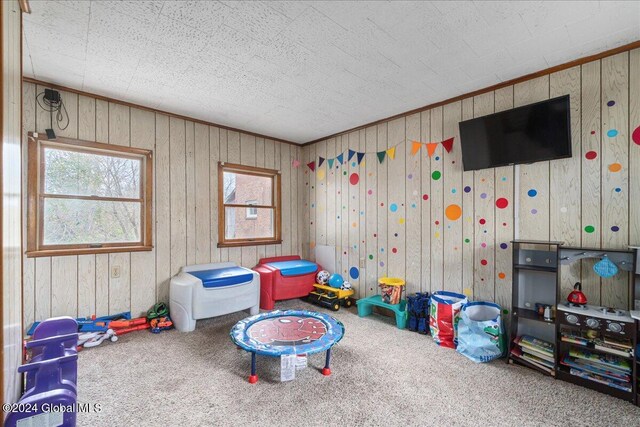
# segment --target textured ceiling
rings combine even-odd
[[[33,13],[24,17],[24,74],[30,77],[179,114],[297,142],[304,142],[611,48],[640,39],[640,1],[609,2],[483,2],[341,2],[87,1],[31,1]]]

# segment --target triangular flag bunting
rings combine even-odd
[[[348,161],[350,161],[355,154],[356,152],[353,150],[349,149],[348,152]]]
[[[377,156],[380,163],[382,163],[384,160],[386,153],[385,151],[379,151],[381,152],[377,152]]]
[[[412,146],[411,155],[415,155],[420,149],[422,144],[421,143],[416,141],[412,141]]]
[[[339,164],[343,164],[343,153],[342,153],[335,158],[338,160]]]
[[[328,159],[328,165],[329,169],[332,169],[333,167],[334,159]]]
[[[432,157],[438,145],[438,143],[426,143],[428,157]]]
[[[396,147],[393,147],[386,150],[387,155],[392,159],[396,158],[395,157],[395,153]]]
[[[319,157],[318,167],[321,167],[323,163],[325,160],[325,158],[321,157]]]
[[[313,161],[307,164],[307,165],[311,171],[315,171],[315,161]]]
[[[454,138],[453,137],[441,142],[443,143],[442,144],[445,149],[448,153],[451,152],[454,140]]]
[[[358,152],[357,155],[357,163],[360,164],[365,155],[365,153]]]

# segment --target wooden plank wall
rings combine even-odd
[[[170,116],[62,91],[62,96],[70,117],[68,129],[55,131],[60,136],[150,149],[154,150],[154,251],[146,252],[31,258],[23,257],[24,307],[24,325],[27,329],[33,321],[59,315],[84,316],[95,314],[100,315],[131,310],[134,316],[142,314],[156,301],[168,301],[170,279],[185,264],[233,261],[252,268],[260,257],[287,254],[300,254],[302,250],[301,235],[307,241],[308,230],[302,228],[304,211],[303,200],[310,195],[298,184],[304,182],[305,170],[301,148],[238,132],[229,131]],[[217,193],[217,164],[220,160],[281,170],[283,197],[283,245],[217,249],[218,198]],[[28,131],[42,132],[49,127],[49,115],[37,106],[35,96],[45,88],[26,82],[23,87],[24,142]],[[122,273],[118,279],[110,276],[111,267],[119,265]],[[26,159],[26,143],[23,144],[23,159]],[[294,167],[293,160],[299,160],[302,166]],[[23,208],[26,213],[26,198],[23,198]],[[23,186],[27,184],[23,173]]]
[[[520,238],[562,240],[568,245],[623,249],[630,243],[640,243],[640,205],[636,202],[640,197],[640,141],[634,142],[630,136],[640,125],[640,50],[633,50],[414,114],[402,117],[305,147],[305,162],[317,161],[318,157],[333,158],[349,149],[369,152],[360,166],[347,162],[330,173],[336,176],[358,174],[361,180],[353,186],[348,179],[336,179],[325,187],[323,179],[328,175],[326,162],[314,172],[305,167],[304,186],[309,201],[304,244],[312,257],[314,243],[327,243],[326,233],[349,223],[327,241],[337,246],[336,257],[343,276],[355,268],[358,272],[357,289],[360,298],[377,292],[376,278],[388,275],[406,278],[409,292],[447,290],[462,292],[474,299],[496,301],[509,311],[511,302],[511,248],[509,243],[516,235]],[[566,94],[571,95],[572,158],[540,163],[467,172],[462,171],[458,122]],[[626,307],[628,303],[626,276],[620,275],[610,280],[601,280],[592,270],[593,262],[586,261],[562,269],[562,295],[567,294],[575,281],[582,281],[590,303]],[[424,147],[415,157],[411,153],[411,141],[438,142],[455,137],[452,153],[447,153],[440,144],[430,159]],[[375,153],[399,144],[395,158],[378,163]],[[348,220],[325,214],[340,207]],[[457,205],[462,208],[462,216],[451,215]],[[359,235],[354,228],[365,226]]]

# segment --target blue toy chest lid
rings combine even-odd
[[[310,261],[304,260],[291,260],[289,261],[285,261],[266,263],[270,266],[279,270],[283,276],[295,276],[307,274],[316,272],[317,268],[316,264]]]
[[[229,267],[225,268],[187,272],[192,275],[201,280],[205,288],[212,288],[230,286],[245,283],[251,281],[253,278],[253,273],[241,267]]]

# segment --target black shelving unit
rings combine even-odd
[[[536,302],[556,308],[559,298],[559,248],[563,242],[556,241],[512,240],[513,259],[512,310],[510,324],[508,362],[517,364],[537,370],[545,374],[555,376],[558,358],[556,340],[555,319],[546,320],[543,315],[536,311]],[[517,344],[513,341],[523,335],[529,335],[555,345],[553,357],[553,368],[546,370],[512,353]]]

